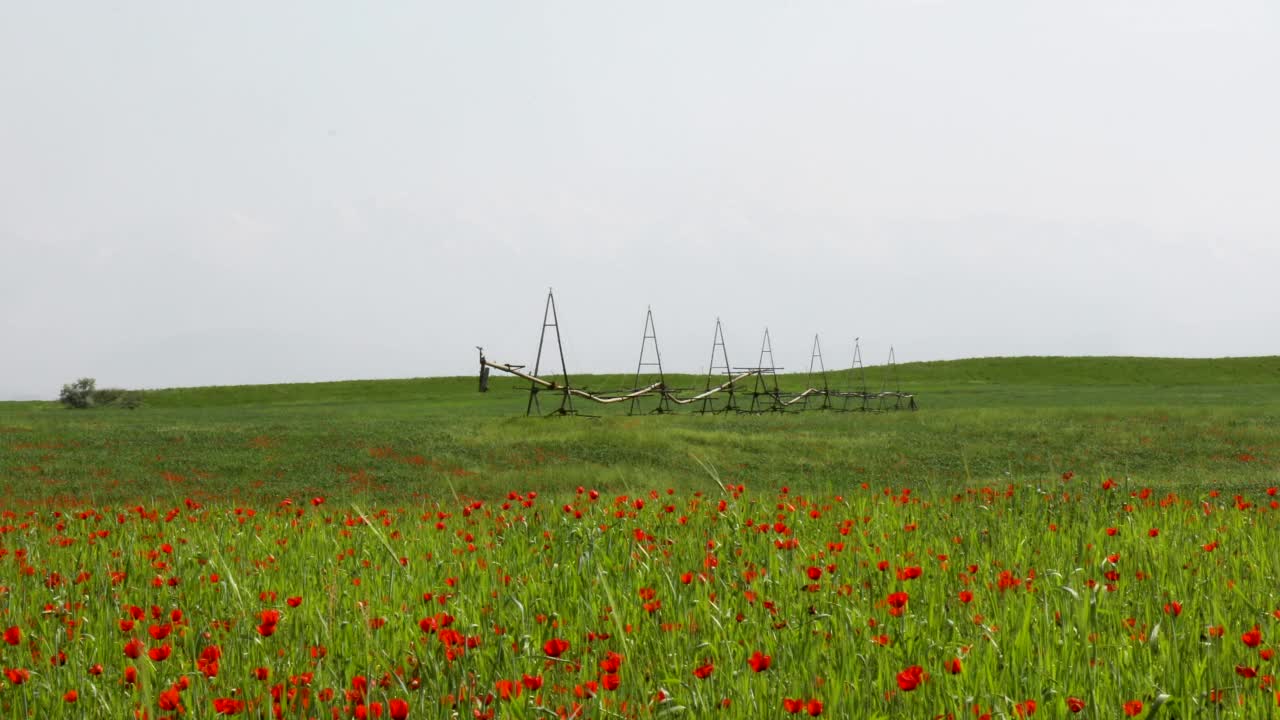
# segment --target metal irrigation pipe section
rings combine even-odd
[[[822,397],[821,410],[835,410],[829,399],[838,398],[845,400],[839,411],[879,411],[903,408],[903,400],[908,401],[907,410],[917,410],[914,394],[888,390],[890,377],[885,376],[879,393],[867,392],[858,338],[855,338],[854,359],[849,372],[861,371],[862,390],[832,390],[828,384],[818,336],[814,337],[806,386],[814,381],[816,366],[822,387],[808,387],[800,393],[784,392],[778,388],[777,375],[782,368],[775,366],[769,330],[765,328],[758,366],[731,368],[729,364],[722,326],[717,317],[705,391],[688,398],[677,397],[676,391],[667,387],[651,308],[647,312],[633,391],[610,391],[624,394],[602,394],[572,387],[566,367],[559,321],[553,294],[549,288],[545,306],[536,360],[532,372],[524,372],[525,366],[487,361],[483,347],[478,346],[480,365],[479,390],[487,391],[490,368],[530,381],[527,415],[542,414],[538,393],[545,390],[560,395],[560,405],[552,414],[577,414],[572,402],[575,397],[601,404],[613,404],[630,401],[632,414],[641,398],[656,396],[660,398],[656,413],[670,412],[669,404],[684,405],[703,402],[701,413],[737,411],[741,413],[782,412],[798,405],[798,409],[807,411],[809,398]],[[555,350],[560,360],[560,382],[539,377],[548,330],[555,333]],[[735,403],[736,384],[753,377],[756,383],[750,392],[751,406],[744,410]],[[639,388],[643,369],[656,366],[658,381]],[[891,346],[887,365],[897,387],[895,354]],[[728,397],[721,408],[715,410],[716,394],[727,392]],[[712,388],[711,382],[722,370],[727,380]],[[646,362],[646,352],[651,343],[655,360]],[[872,407],[869,401],[878,401],[878,407]],[[884,401],[895,399],[891,406]]]
[[[492,368],[515,376],[550,390],[558,390],[599,404],[614,404],[637,398],[659,395],[679,405],[686,405],[701,401],[729,389],[745,379],[763,374],[767,369],[756,368],[743,371],[720,385],[688,398],[679,398],[660,381],[621,395],[599,395],[577,388],[567,388],[555,382],[524,372],[522,366],[489,361],[481,354],[482,386],[487,386],[487,374],[483,369]],[[836,391],[810,387],[799,393],[789,394],[790,400],[778,400],[779,407],[787,407],[802,401],[807,397],[820,396],[851,398],[860,398],[867,400],[890,398],[909,399],[913,408],[915,394],[896,392],[865,393]]]

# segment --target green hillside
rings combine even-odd
[[[1134,483],[1188,487],[1266,486],[1280,483],[1280,357],[1213,359],[1095,358],[984,358],[897,366],[902,390],[919,393],[920,412],[625,416],[626,405],[607,410],[579,400],[578,409],[604,418],[525,418],[526,385],[495,372],[490,393],[480,394],[472,377],[147,390],[141,409],[66,410],[55,403],[0,403],[0,486],[12,497],[43,497],[54,493],[98,501],[197,494],[274,497],[315,493],[378,501],[445,493],[500,495],[512,489],[703,487],[714,483],[704,464],[726,482],[831,489],[862,482],[895,486],[1048,481],[1067,471],[1092,477],[1131,478]],[[605,391],[631,386],[631,376],[580,376],[574,384]],[[885,382],[884,367],[869,367],[866,384],[875,391]],[[674,376],[671,386],[702,388],[705,378]],[[803,388],[803,374],[779,377],[784,391]],[[847,387],[845,372],[827,377],[833,387]],[[544,411],[556,406],[554,395],[543,394]]]
[[[1093,388],[1120,393],[1129,401],[1145,397],[1155,405],[1182,397],[1212,399],[1224,393],[1245,401],[1253,390],[1265,395],[1267,388],[1280,384],[1280,356],[1203,359],[1116,357],[1040,357],[984,358],[899,364],[896,369],[898,384],[903,391],[920,393],[927,406],[950,405],[960,396],[980,408],[1023,403],[1028,388],[1062,388],[1061,392],[1050,392],[1044,400],[1079,404],[1068,396],[1070,387],[1087,392]],[[490,395],[479,395],[475,377],[426,378],[262,385],[180,388],[146,391],[146,404],[155,408],[187,408],[247,405],[311,405],[401,402],[423,404],[425,413],[436,414],[460,411],[490,414],[496,398],[516,397],[528,384],[495,371]],[[574,375],[573,385],[596,390],[615,390],[632,387],[634,375]],[[864,372],[867,389],[875,391],[893,380],[885,366],[868,366]],[[846,369],[828,371],[827,381],[833,389],[860,388],[858,378]],[[705,376],[667,375],[672,387],[703,389]],[[778,381],[784,390],[802,390],[808,377],[804,374],[781,374]],[[523,401],[502,402],[506,411],[523,413]],[[1163,389],[1178,389],[1187,392],[1165,393]]]

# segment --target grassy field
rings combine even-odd
[[[100,501],[187,496],[255,499],[321,494],[392,503],[408,498],[463,494],[497,498],[513,488],[563,491],[584,485],[611,491],[644,488],[704,489],[715,486],[707,465],[725,482],[766,489],[787,485],[806,492],[839,490],[862,482],[922,487],[1052,478],[1068,471],[1093,478],[1115,477],[1163,487],[1261,487],[1276,481],[1280,447],[1280,357],[1207,360],[1120,358],[998,358],[899,365],[902,389],[919,393],[920,412],[629,416],[616,411],[602,418],[523,418],[527,394],[513,378],[494,376],[490,393],[478,394],[474,377],[160,390],[147,392],[143,408],[71,411],[52,403],[0,403],[0,476],[7,498],[40,502],[52,496]],[[630,377],[575,377],[577,385],[605,389],[629,386]],[[882,367],[867,369],[869,388],[880,389]],[[800,389],[804,376],[782,376],[782,388]],[[675,377],[672,385],[702,387],[699,378]],[[846,385],[843,377],[832,374],[832,385]],[[600,409],[579,401],[583,413]],[[542,395],[547,410],[555,399]]]
[[[32,718],[367,718],[458,720],[715,717],[958,718],[1271,718],[1280,706],[1275,656],[1280,635],[1280,554],[1275,551],[1280,504],[1279,358],[1183,360],[1025,358],[903,365],[903,389],[919,392],[919,412],[521,418],[526,396],[507,380],[481,396],[470,378],[152,391],[141,409],[66,410],[52,403],[0,403],[0,716]],[[621,387],[623,378],[582,378],[594,388]]]

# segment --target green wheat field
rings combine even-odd
[[[474,377],[151,390],[138,408],[65,409],[55,402],[0,403],[0,714],[5,717],[202,718],[744,718],[824,716],[842,718],[1267,718],[1280,716],[1275,648],[1280,635],[1280,357],[1230,359],[1050,358],[985,359],[898,365],[901,388],[917,394],[920,411],[657,415],[612,409],[600,417],[525,417],[525,385],[497,376],[483,395]],[[632,377],[590,376],[574,384],[604,390],[631,386]],[[669,385],[701,389],[704,378],[674,377]],[[879,390],[882,368],[871,367],[867,386]],[[782,387],[800,389],[804,376],[783,376]],[[832,387],[848,387],[843,373],[830,374]]]

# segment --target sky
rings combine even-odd
[[[474,374],[477,344],[495,361],[533,364],[548,288],[554,288],[570,372],[633,372],[651,307],[666,371],[706,372],[716,318],[722,319],[731,364],[755,365],[766,326],[780,367],[805,371],[818,333],[828,369],[848,367],[857,337],[867,363],[882,363],[892,345],[898,361],[1022,355],[1244,356],[1280,354],[1280,309],[1274,284],[1280,249],[1280,3],[1258,0],[754,2],[336,2],[6,2],[0,9],[0,399],[54,398],[62,384],[87,375],[104,387],[142,388]]]

